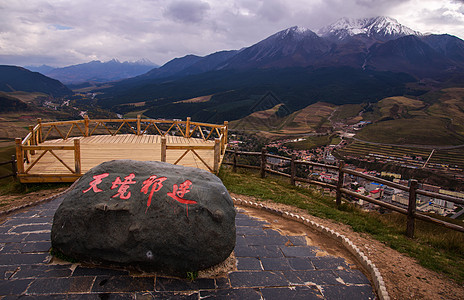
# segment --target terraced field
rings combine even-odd
[[[341,149],[337,150],[338,153],[346,157],[353,157],[389,161],[415,167],[422,167],[424,165],[433,150],[433,154],[427,164],[427,168],[440,169],[448,169],[452,170],[459,169],[464,169],[464,147],[452,149],[434,149],[416,148],[380,145],[369,144],[365,143],[355,142]]]

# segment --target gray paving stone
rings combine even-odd
[[[241,235],[248,235],[246,236],[253,235],[266,235],[266,233],[262,228],[258,227],[240,226],[236,226],[236,234]]]
[[[267,222],[256,219],[250,218],[238,218],[240,219],[236,219],[236,226],[250,226],[257,227],[262,226],[268,224]]]
[[[306,238],[303,236],[287,236],[288,240],[289,239],[293,246],[305,246],[307,245]]]
[[[93,293],[105,292],[110,293],[131,292],[146,291],[154,291],[154,276],[146,277],[119,276],[98,276],[95,281],[91,289]],[[88,278],[86,277],[71,277],[74,278]]]
[[[25,265],[27,266],[22,266],[18,268],[17,272],[14,274],[13,278],[21,279],[30,278],[53,278],[68,277],[72,274],[71,265]]]
[[[37,242],[30,242],[25,244],[21,250],[22,253],[26,253],[43,252],[47,252],[50,250],[51,246],[51,242],[49,241],[41,241]]]
[[[351,269],[347,270],[337,270],[333,271],[336,276],[341,278],[345,283],[350,284],[366,284],[370,285],[371,284],[369,280],[367,278],[361,271],[354,269]]]
[[[261,258],[261,260],[264,270],[271,271],[275,271],[292,270],[292,269],[287,259],[283,257],[278,257],[280,258]]]
[[[353,286],[335,285],[334,286],[328,285],[330,286],[322,286],[323,294],[325,299],[330,300],[337,300],[341,299],[348,300],[361,300],[376,299],[375,293],[370,285],[351,285]]]
[[[297,270],[295,271],[283,271],[284,274],[289,281],[296,284],[301,284],[324,285],[338,285],[343,284],[335,279],[338,277],[330,270],[312,270],[307,271],[303,270]]]
[[[238,289],[223,289],[211,291],[200,291],[200,299],[222,299],[227,300],[232,299],[261,300],[261,294],[258,290],[249,288],[242,288]]]
[[[29,285],[33,280],[31,279],[21,279],[17,280],[4,280],[0,281],[0,296],[9,295],[20,295],[26,291]]]
[[[35,232],[38,231],[50,231],[51,229],[51,224],[29,224],[25,225],[19,225],[14,228],[9,232],[14,233]]]
[[[135,293],[94,293],[92,294],[71,294],[67,295],[67,300],[130,300],[135,299]]]
[[[196,291],[202,289],[215,289],[215,283],[214,279],[203,278],[192,281],[173,278],[159,277],[156,278],[155,291]]]
[[[77,266],[73,272],[72,275],[73,277],[78,276],[111,276],[124,275],[128,276],[130,272],[123,270],[119,270],[106,268],[92,267]]]
[[[254,270],[259,271],[263,270],[261,263],[259,259],[254,257],[238,257],[237,260],[237,269],[242,271],[243,270]]]
[[[257,272],[249,271],[242,272],[233,272],[229,274],[230,281],[232,287],[259,287],[282,286],[288,286],[289,284],[288,280],[285,277],[282,272],[264,271],[255,271]]]
[[[40,278],[33,281],[27,290],[27,294],[56,294],[75,293],[79,293],[90,292],[92,285],[94,281],[95,277],[68,277],[64,278]]]
[[[9,219],[2,225],[11,229],[12,226],[21,225],[39,224],[48,223],[52,224],[52,219],[49,217],[40,217],[36,218],[23,218]]]
[[[2,243],[16,242],[20,242],[24,240],[28,235],[29,234],[0,234],[0,241],[2,241]]]
[[[18,267],[16,266],[0,266],[0,280],[7,280],[17,271]]]
[[[271,236],[265,235],[267,236],[245,236],[246,244],[253,246],[260,245],[285,245],[286,242],[289,242],[287,238],[280,235],[275,235]]]
[[[281,249],[283,253],[286,257],[315,257],[317,248],[312,246],[282,246]]]
[[[336,270],[340,267],[345,268],[349,268],[349,267],[344,258],[331,256],[320,256],[322,257],[317,257],[311,258],[311,262],[312,262],[316,269],[320,270],[325,269],[329,269]]]
[[[305,257],[301,258],[302,257],[288,257],[287,259],[289,263],[293,270],[315,270],[315,268],[309,258]]]
[[[31,233],[26,236],[24,240],[24,241],[28,242],[35,241],[33,242],[44,241],[50,241],[51,239],[50,232],[47,232],[43,233]]]
[[[0,265],[31,265],[36,264],[47,263],[50,259],[50,257],[48,253],[35,253],[25,254],[22,253],[18,254],[1,254],[0,257]]]
[[[227,289],[231,287],[229,278],[228,276],[226,277],[220,277],[215,279],[215,283],[216,289]]]
[[[296,299],[315,299],[319,300],[323,297],[320,292],[316,287],[310,286],[311,287],[303,286],[298,286],[294,287],[290,287],[268,288],[264,288],[260,289],[264,299],[268,300]],[[344,298],[339,298],[342,299]]]
[[[263,258],[268,257],[270,258],[283,257],[282,251],[281,250],[278,246],[274,245],[268,245],[264,246],[250,246],[250,247],[254,252],[256,256],[256,257]]]
[[[22,249],[24,248],[25,244],[23,243],[17,242],[19,243],[13,242],[15,243],[5,243],[0,252],[2,254],[17,254],[22,253]]]

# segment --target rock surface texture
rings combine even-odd
[[[63,195],[63,202],[55,213],[51,234],[52,247],[70,257],[83,261],[127,265],[147,271],[158,271],[168,274],[181,275],[213,266],[225,260],[233,250],[235,245],[235,211],[231,197],[219,178],[208,172],[194,168],[178,166],[160,162],[143,162],[128,160],[116,160],[101,164],[83,175],[73,190]]]

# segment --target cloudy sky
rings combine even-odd
[[[241,0],[58,0],[0,0],[0,64],[64,66],[96,60],[107,61],[114,58],[124,61],[134,61],[144,58],[161,65],[174,58],[189,54],[204,55],[221,50],[238,49],[249,46],[278,31],[297,25],[316,31],[342,17],[358,18],[383,15],[395,18],[402,24],[424,33],[448,33],[464,39],[464,0]]]

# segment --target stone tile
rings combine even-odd
[[[268,224],[267,222],[256,219],[248,218],[240,218],[235,221],[236,226],[255,226],[255,227],[264,225]]]
[[[15,218],[9,219],[1,226],[8,226],[11,230],[11,227],[19,225],[23,225],[40,224],[52,224],[53,220],[49,217],[38,217],[36,218]]]
[[[306,271],[297,270],[295,271],[282,271],[287,279],[294,284],[319,285],[338,285],[343,284],[336,280],[337,276],[330,270],[322,270],[320,271],[316,270],[310,271],[312,270]]]
[[[99,292],[106,292],[110,293],[117,292],[115,293],[127,292],[150,291],[154,290],[154,276],[146,277],[119,276],[118,276],[98,276],[95,280],[92,289],[92,293]],[[71,277],[74,278],[87,278],[85,277]]]
[[[245,236],[252,235],[266,235],[266,233],[262,228],[258,227],[241,226],[237,226],[236,229],[236,234],[239,235],[247,235]]]
[[[316,247],[308,246],[282,246],[281,249],[283,253],[286,257],[315,257],[316,255]]]
[[[18,267],[14,266],[0,266],[0,280],[8,280],[18,269]]]
[[[49,294],[45,295],[23,295],[17,296],[19,295],[13,296],[7,296],[1,300],[15,300],[19,299],[36,300],[50,300],[48,299],[55,300],[53,299],[59,300],[66,299],[66,296],[68,296],[64,293],[60,294],[56,294],[52,295]]]
[[[27,290],[27,294],[50,294],[73,293],[79,293],[90,292],[92,285],[94,281],[95,277],[67,277],[65,278],[40,278],[32,282],[30,286]]]
[[[10,232],[13,233],[23,233],[27,232],[46,231],[50,231],[51,229],[51,224],[29,224],[27,225],[19,225],[13,228]]]
[[[215,285],[217,289],[227,289],[231,287],[229,277],[220,277],[215,279]]]
[[[8,232],[11,228],[11,226],[0,226],[0,234],[7,234]]]
[[[261,300],[262,298],[260,293],[258,290],[249,288],[243,288],[239,289],[223,289],[211,291],[200,291],[200,299],[206,298],[207,299],[222,299],[226,300],[233,299],[239,299],[254,300],[252,299]]]
[[[254,257],[238,257],[237,260],[237,269],[240,270],[263,270],[259,259]]]
[[[361,271],[354,269],[351,269],[347,270],[337,270],[333,271],[336,276],[341,278],[345,283],[350,284],[365,284],[369,285],[371,284],[369,280],[367,278]]]
[[[21,250],[22,253],[26,253],[43,252],[47,252],[50,250],[51,246],[51,242],[49,241],[42,241],[38,242],[30,242],[25,244]]]
[[[17,254],[21,253],[25,245],[24,243],[18,243],[14,242],[16,243],[5,243],[0,252],[0,254]]]
[[[249,246],[241,246],[237,245],[234,250],[234,253],[236,257],[257,257],[257,253],[254,250],[254,249]]]
[[[258,271],[254,272],[250,271],[246,271],[242,272],[233,272],[229,274],[230,281],[232,287],[259,287],[282,286],[287,286],[289,283],[287,279],[283,275],[281,272],[263,271]]]
[[[354,285],[350,286],[338,285],[333,286],[329,285],[330,286],[322,286],[323,294],[325,299],[330,300],[337,300],[341,299],[348,300],[360,300],[377,299],[375,293],[370,285]]]
[[[0,296],[11,295],[19,295],[25,292],[30,284],[33,280],[31,279],[23,279],[19,280],[4,280],[0,281]]]
[[[0,255],[0,265],[28,265],[46,263],[50,260],[50,257],[48,253],[39,253],[35,254],[30,253],[32,254],[4,254]]]
[[[315,270],[315,268],[309,258],[303,257],[305,258],[297,257],[288,257],[287,259],[289,263],[293,270]]]
[[[24,240],[27,242],[34,241],[50,241],[51,239],[51,233],[49,232],[45,232],[47,233],[31,233],[26,236]]]
[[[18,242],[22,242],[28,235],[29,234],[0,234],[0,241],[2,241],[2,243]]]
[[[311,258],[311,262],[312,262],[316,269],[320,270],[325,269],[329,269],[336,270],[340,267],[347,268],[349,268],[344,258],[331,256],[320,256],[322,257],[317,257]]]
[[[91,267],[77,266],[72,274],[72,276],[102,276],[111,276],[124,275],[128,276],[129,272],[124,270],[120,270],[105,268]]]
[[[164,300],[168,299],[177,300],[196,300],[200,299],[199,294],[198,292],[190,292],[185,294],[181,294],[177,292],[144,292],[140,293],[135,293],[135,297],[130,299],[141,300]]]
[[[253,250],[257,257],[261,258],[265,257],[274,258],[279,257],[283,257],[282,251],[281,250],[278,246],[272,245],[268,245],[264,246],[251,246],[249,247]]]
[[[278,258],[261,258],[261,260],[264,270],[271,271],[275,271],[292,270],[291,265],[290,267],[289,263],[286,258],[282,257]]]
[[[191,281],[187,279],[183,279],[160,277],[156,277],[155,291],[196,291],[202,289],[215,289],[215,283],[214,279],[202,278]]]
[[[67,277],[71,276],[72,271],[71,269],[71,265],[28,265],[26,266],[21,266],[18,271],[14,274],[13,278],[23,279],[28,278],[54,278]]]
[[[265,227],[264,231],[267,236],[283,236],[280,234],[281,233],[277,231],[272,229],[266,228]]]
[[[267,236],[245,236],[246,243],[253,246],[256,245],[285,245],[286,242],[288,242],[288,239],[280,235],[275,236],[271,236],[265,235]]]
[[[279,300],[284,299],[314,299],[321,300],[322,296],[319,290],[314,286],[297,286],[295,287],[290,287],[268,288],[264,288],[260,289],[264,299],[268,300],[268,299],[272,300],[273,299]],[[344,298],[339,298],[342,299]]]
[[[247,246],[246,240],[244,236],[237,235],[236,238],[236,246]]]
[[[306,238],[305,236],[287,236],[287,237],[290,241],[293,246],[305,246],[307,245]]]

